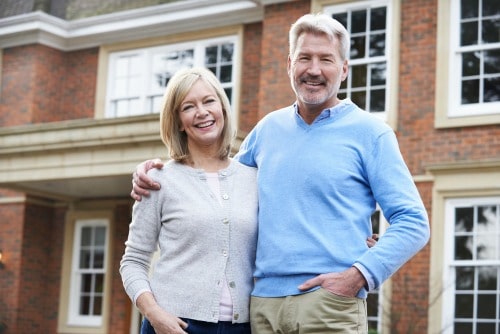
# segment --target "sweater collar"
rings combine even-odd
[[[351,100],[348,98],[341,100],[338,104],[332,107],[324,109],[318,116],[314,121],[312,124],[320,122],[326,119],[331,119],[336,118],[341,114],[353,104]],[[293,107],[296,117],[300,118],[303,122],[304,122],[298,111],[298,105],[296,101],[293,105]]]

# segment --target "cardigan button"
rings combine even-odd
[[[229,195],[227,194],[223,194],[222,197],[224,200],[228,200],[229,199]]]
[[[234,288],[235,288],[236,285],[234,281],[232,281],[229,283],[229,287]]]
[[[234,318],[233,316],[234,320],[238,320],[239,316],[239,314],[234,314]]]
[[[222,221],[223,224],[228,224],[229,223],[229,219],[228,218],[224,218]]]

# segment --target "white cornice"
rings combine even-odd
[[[119,12],[71,21],[62,20],[42,12],[37,12],[0,19],[0,48],[4,48],[37,43],[47,45],[65,51],[94,47],[102,45],[192,31],[238,24],[243,24],[261,21],[263,17],[263,8],[258,1],[204,0],[188,0],[150,7]]]

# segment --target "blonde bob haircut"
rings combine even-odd
[[[166,91],[164,95],[163,105],[160,116],[160,127],[161,138],[168,150],[171,158],[177,161],[184,162],[190,155],[186,133],[180,130],[181,125],[180,118],[180,108],[181,104],[194,85],[198,80],[202,80],[213,88],[222,106],[224,122],[224,126],[221,134],[219,152],[219,158],[224,159],[228,157],[230,153],[233,140],[235,136],[234,126],[231,117],[231,108],[229,100],[217,77],[208,69],[200,67],[196,67],[177,71],[167,84]]]
[[[306,14],[299,18],[291,27],[289,33],[289,55],[292,60],[296,50],[298,38],[304,33],[310,33],[318,35],[326,35],[332,42],[336,38],[340,45],[339,55],[343,61],[348,58],[350,47],[350,37],[345,27],[338,21],[326,14],[322,13],[315,14]]]

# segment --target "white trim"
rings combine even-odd
[[[445,214],[444,235],[446,236],[443,241],[444,245],[443,254],[444,262],[443,260],[442,295],[443,300],[442,307],[442,320],[441,329],[443,334],[452,334],[454,329],[454,314],[455,296],[455,273],[454,268],[456,268],[457,264],[465,261],[458,261],[453,259],[455,244],[454,239],[455,233],[454,226],[455,208],[462,206],[467,207],[472,207],[480,205],[498,205],[500,198],[499,196],[493,196],[489,197],[450,198],[445,200]],[[487,261],[481,260],[481,265],[485,265],[498,266],[498,261]],[[466,261],[471,266],[478,266],[477,260]]]
[[[231,25],[258,22],[263,19],[263,8],[257,1],[241,0],[189,0],[173,2],[166,4],[119,12],[70,21],[54,17],[43,12],[36,12],[0,19],[0,48],[4,48],[30,44],[38,43],[66,51],[88,48],[108,44],[174,34],[183,32],[203,30]]]
[[[222,36],[154,46],[113,52],[110,52],[108,57],[107,92],[104,114],[106,118],[111,118],[128,117],[133,116],[130,111],[140,112],[140,115],[151,114],[159,114],[161,110],[157,109],[150,110],[151,97],[156,96],[162,98],[164,93],[164,87],[153,90],[151,83],[153,73],[152,66],[155,63],[153,57],[158,54],[163,55],[173,51],[185,50],[189,49],[193,50],[193,66],[206,66],[204,57],[207,47],[214,46],[219,46],[223,44],[232,44],[233,50],[231,65],[231,82],[221,82],[222,87],[231,89],[231,94],[230,98],[233,112],[237,118],[238,93],[237,88],[239,85],[239,64],[241,63],[240,54],[240,36],[237,34],[231,34]],[[113,95],[116,75],[116,63],[120,58],[129,55],[133,56],[137,55],[140,68],[140,77],[136,77],[132,80],[139,82],[133,96],[125,94],[123,96]],[[129,114],[125,115],[117,115],[111,112],[116,112],[113,108],[113,103],[120,100],[125,101],[132,98],[138,101],[139,108],[128,107]],[[217,63],[208,65],[220,65],[218,61]]]
[[[360,1],[347,3],[323,5],[323,11],[329,14],[339,13],[361,9],[365,10],[369,8],[385,7],[386,11],[386,25],[385,29],[386,35],[385,46],[385,54],[381,56],[370,57],[369,55],[365,55],[365,57],[357,59],[349,59],[349,67],[362,64],[367,66],[378,63],[380,59],[385,62],[386,67],[385,88],[385,106],[383,112],[372,112],[373,115],[387,122],[389,121],[391,113],[396,113],[397,109],[393,104],[394,99],[390,96],[393,94],[398,95],[392,88],[393,82],[396,82],[397,72],[394,72],[393,62],[399,63],[398,58],[393,58],[393,53],[394,33],[395,35],[393,20],[394,22],[393,10],[394,2],[391,0],[378,0],[376,1]],[[366,84],[363,88],[367,88],[367,96],[369,93],[369,89],[374,86]],[[346,80],[350,80],[350,74]],[[352,87],[349,91],[353,92]],[[369,43],[368,40],[364,42]],[[360,107],[364,109],[361,105]]]
[[[71,326],[88,327],[98,327],[102,326],[105,306],[104,303],[104,296],[109,293],[108,288],[106,285],[107,268],[109,259],[109,252],[110,224],[107,219],[81,219],[83,220],[76,220],[74,232],[70,283],[68,313],[67,325]],[[80,243],[79,242],[81,235],[82,228],[89,226],[96,227],[101,226],[106,228],[106,235],[104,247],[105,252],[104,256],[103,269],[104,278],[103,283],[102,314],[93,316],[89,315],[83,316],[78,314],[80,295],[81,274],[79,274]]]
[[[448,21],[449,37],[448,70],[449,75],[448,80],[448,103],[449,105],[447,117],[452,118],[481,116],[486,115],[496,115],[500,114],[500,102],[492,102],[468,104],[464,105],[461,102],[462,95],[461,93],[462,71],[462,54],[468,51],[485,51],[494,49],[496,50],[500,47],[500,43],[484,44],[476,44],[471,46],[461,47],[460,42],[460,1],[451,1],[448,8],[450,17]],[[484,81],[484,75],[481,75],[479,79]]]

